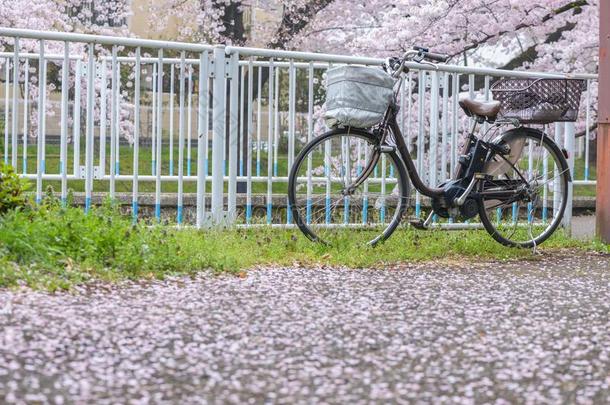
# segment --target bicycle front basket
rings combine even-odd
[[[500,117],[517,120],[523,123],[548,124],[552,122],[565,121],[571,122],[576,121],[582,92],[586,85],[585,80],[573,79],[501,79],[493,84],[491,88],[494,99],[500,101],[501,105]]]
[[[359,128],[367,128],[378,124],[383,118],[385,112],[393,99],[393,91],[394,79],[381,69],[363,66],[348,65],[327,70],[326,82],[326,98],[324,118],[329,127],[349,126]]]

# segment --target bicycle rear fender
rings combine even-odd
[[[549,146],[558,157],[564,170],[569,168],[567,161],[568,153],[564,148],[560,148],[554,140],[542,131],[540,129],[528,127],[520,127],[518,128],[514,128],[500,134],[494,141],[495,142],[523,133],[525,133],[532,137],[539,139],[548,144]],[[568,169],[568,181],[571,182],[572,178],[570,171]],[[521,151],[515,160],[516,161],[520,157]],[[523,148],[523,144],[519,147]]]

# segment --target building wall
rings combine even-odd
[[[160,6],[168,3],[168,0],[130,0],[133,14],[129,19],[128,24],[130,31],[140,38],[153,39],[160,39],[175,40],[179,32],[179,25],[183,23],[174,17],[170,17],[167,26],[163,31],[159,32],[155,24],[155,20],[154,11],[160,9]],[[155,9],[151,8],[151,4],[155,4]]]

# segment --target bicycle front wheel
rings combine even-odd
[[[327,132],[307,144],[297,157],[291,169],[289,180],[289,208],[299,229],[312,241],[327,243],[338,242],[342,237],[354,241],[363,241],[373,245],[388,238],[398,226],[408,206],[409,189],[406,170],[402,161],[395,151],[381,153],[378,140],[367,131],[339,129]],[[374,168],[366,179],[361,184],[354,186],[371,162],[375,162]]]

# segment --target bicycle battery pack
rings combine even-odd
[[[460,158],[460,164],[467,169],[463,173],[462,179],[466,182],[469,182],[476,172],[477,173],[482,172],[484,167],[488,151],[487,149],[479,139],[474,144],[470,149],[469,154]]]

